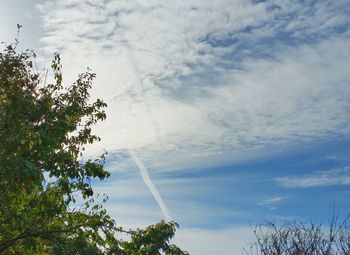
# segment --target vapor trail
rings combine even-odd
[[[137,64],[132,53],[130,51],[128,43],[124,42],[124,44],[126,51],[128,60],[134,76],[135,80],[137,84],[140,89],[140,92],[138,96],[141,97],[144,92],[145,92],[144,79],[141,78],[140,72],[137,66]],[[149,119],[151,122],[156,140],[158,143],[161,148],[163,145],[162,139],[161,135],[160,130],[154,117],[154,115],[150,105],[147,99],[147,98],[144,97],[142,101],[145,105],[145,110],[147,111]]]
[[[130,146],[128,146],[129,154],[135,163],[138,167],[144,182],[152,194],[154,198],[159,206],[166,221],[171,221],[172,219],[171,215],[161,196],[152,181],[149,174],[147,169],[141,160],[133,151]],[[123,40],[130,66],[133,72],[135,80],[141,91],[139,92],[144,93],[144,85],[143,81],[140,76],[140,72],[132,54],[130,51],[130,47],[127,42],[128,41]],[[162,141],[157,123],[156,122],[149,104],[147,100],[143,100],[147,112],[149,117],[152,124],[156,139],[159,143],[159,145],[162,145]]]
[[[144,182],[149,189],[159,206],[164,216],[166,221],[168,221],[168,222],[172,220],[170,213],[168,209],[151,179],[147,169],[139,157],[130,149],[129,150],[129,154],[134,161],[137,166],[138,166],[139,170]]]

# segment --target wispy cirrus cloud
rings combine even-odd
[[[129,147],[135,150],[146,163],[158,169],[170,168],[185,161],[201,163],[206,158],[246,151],[263,150],[267,147],[294,144],[322,139],[335,138],[349,133],[349,104],[348,100],[350,76],[347,71],[350,64],[348,4],[344,1],[325,1],[306,4],[296,1],[272,1],[254,2],[242,0],[232,1],[150,1],[81,1],[66,0],[46,2],[38,7],[43,12],[43,25],[47,32],[42,39],[47,52],[58,50],[62,53],[69,73],[74,73],[88,62],[98,74],[97,84],[94,95],[105,99],[109,105],[108,120],[96,130],[103,139],[102,143],[88,151],[95,154],[104,148],[113,154],[123,152]]]
[[[259,202],[258,205],[266,207],[272,210],[275,209],[276,209],[276,204],[277,204],[286,198],[282,197],[283,196],[275,196],[273,197],[266,198]]]
[[[295,176],[289,176],[277,178],[275,179],[277,183],[283,187],[288,188],[307,188],[327,186],[344,185],[350,185],[350,166],[345,166],[347,167],[336,168],[328,170],[321,171],[317,171],[312,174]]]

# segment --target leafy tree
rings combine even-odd
[[[94,202],[94,194],[91,184],[93,178],[104,179],[109,177],[109,173],[104,169],[105,153],[99,158],[82,162],[80,158],[85,145],[99,141],[99,137],[92,134],[92,125],[107,118],[104,109],[106,105],[100,98],[93,102],[89,102],[89,93],[95,74],[89,70],[79,76],[75,83],[68,87],[63,86],[60,58],[57,53],[52,62],[53,82],[46,85],[45,78],[33,68],[34,53],[30,51],[16,53],[16,45],[8,45],[0,54],[0,228],[0,254],[7,254],[162,254],[188,254],[169,242],[178,226],[175,222],[161,222],[141,230],[125,230],[117,225],[106,212],[102,205]],[[117,238],[117,234],[122,232],[131,236],[127,242]],[[85,202],[78,207],[76,196],[81,196]]]

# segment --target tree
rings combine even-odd
[[[338,216],[333,216],[330,222],[328,229],[323,227],[322,225],[311,222],[309,224],[298,221],[288,222],[279,226],[273,223],[269,222],[267,226],[260,225],[255,228],[254,232],[257,242],[251,246],[250,251],[244,250],[243,254],[270,255],[350,255],[350,232],[348,224],[349,216],[339,223]]]
[[[175,222],[162,222],[150,226],[143,230],[126,230],[116,225],[101,204],[96,203],[91,181],[94,177],[103,180],[111,175],[104,169],[105,154],[94,160],[89,159],[83,162],[80,158],[85,145],[101,140],[92,131],[92,125],[107,118],[104,109],[106,105],[100,98],[93,102],[89,102],[89,93],[95,74],[88,70],[79,76],[75,83],[68,87],[63,86],[60,58],[56,53],[51,66],[53,73],[53,83],[45,84],[46,75],[42,75],[33,68],[34,53],[30,51],[16,53],[16,44],[7,46],[0,54],[0,228],[0,254],[161,254],[188,254],[169,242],[178,226]],[[122,241],[116,237],[121,231],[131,236],[129,241]],[[78,207],[76,199],[79,195],[85,202]]]

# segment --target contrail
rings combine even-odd
[[[140,75],[140,72],[133,56],[129,49],[130,47],[125,41],[124,43],[124,47],[125,47],[130,66],[134,75],[135,80],[141,90],[141,91],[140,95],[142,92],[144,95],[144,88],[145,88],[143,80]],[[163,143],[160,131],[155,119],[154,116],[153,112],[147,99],[143,98],[145,100],[141,101],[146,105],[145,109],[147,112],[152,125],[155,137],[160,146],[162,147]]]
[[[172,219],[171,215],[161,196],[152,181],[149,174],[147,169],[141,160],[133,151],[130,146],[128,148],[129,154],[139,169],[144,182],[149,189],[156,201],[159,206],[166,221],[171,221]],[[128,60],[133,72],[135,79],[139,86],[139,87],[143,93],[144,86],[143,81],[140,76],[140,72],[138,69],[134,59],[129,49],[130,48],[126,41],[124,41],[124,45],[126,50]],[[145,104],[147,112],[152,124],[156,139],[161,145],[162,141],[158,127],[154,118],[149,104],[147,100],[142,100]]]
[[[139,157],[129,148],[129,154],[139,168],[141,176],[142,176],[144,182],[151,192],[153,196],[158,204],[164,216],[166,221],[168,221],[168,222],[172,220],[172,218],[168,209],[151,179],[147,169]]]

